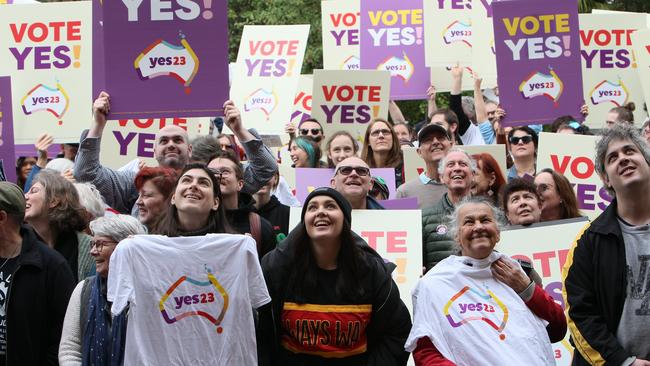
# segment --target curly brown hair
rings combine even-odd
[[[87,226],[86,211],[80,202],[77,191],[72,183],[63,177],[60,173],[50,169],[45,169],[40,171],[33,184],[40,183],[45,188],[45,202],[47,202],[47,214],[50,225],[57,233],[73,231],[83,231]]]

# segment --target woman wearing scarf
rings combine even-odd
[[[90,228],[93,234],[90,253],[95,260],[97,274],[79,283],[76,287],[70,299],[65,317],[59,350],[59,362],[61,366],[84,365],[106,366],[111,365],[121,365],[123,355],[126,330],[126,310],[121,314],[112,318],[110,312],[110,304],[106,298],[106,280],[108,275],[110,257],[118,243],[131,235],[146,234],[146,228],[134,217],[127,215],[113,215],[96,219],[90,223]]]
[[[456,205],[452,218],[450,232],[459,246],[459,255],[452,255],[440,262],[422,277],[413,293],[414,317],[412,329],[405,346],[406,351],[411,351],[416,365],[512,365],[556,365],[551,344],[564,338],[567,328],[566,321],[562,308],[538,285],[529,278],[518,263],[507,256],[493,250],[500,238],[500,224],[502,215],[487,198],[469,197]]]

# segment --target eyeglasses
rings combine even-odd
[[[233,171],[227,168],[209,168],[209,170],[213,172],[217,177],[219,179],[221,179],[221,177],[227,177],[234,173],[233,172]]]
[[[378,137],[380,134],[383,135],[391,135],[391,131],[388,129],[378,129],[370,132],[370,136],[374,137]]]
[[[315,128],[311,129],[300,129],[300,131],[301,135],[305,136],[309,134],[310,131],[312,135],[318,135],[321,133],[321,129]]]
[[[101,252],[104,246],[111,244],[117,244],[117,242],[116,241],[98,240],[91,240],[90,243],[90,249],[95,248],[98,250],[97,251]]]
[[[342,175],[347,176],[351,174],[353,170],[354,171],[360,176],[368,176],[370,173],[370,169],[365,167],[363,167],[342,166],[338,168],[336,174],[340,173]]]
[[[517,137],[513,136],[509,138],[509,140],[510,144],[515,145],[519,144],[520,140],[521,142],[522,140],[523,144],[527,144],[534,140],[533,139],[531,135],[523,135],[525,136]]]

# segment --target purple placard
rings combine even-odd
[[[559,116],[570,115],[581,120],[580,107],[584,102],[582,84],[578,12],[576,0],[551,0],[541,1],[517,0],[492,2],[497,68],[500,101],[507,114],[503,121],[503,126],[513,126],[533,124],[549,124]]]
[[[14,145],[13,120],[12,109],[11,82],[11,77],[0,77],[0,163],[4,171],[4,177],[7,181],[16,182],[15,160]]]
[[[410,198],[395,199],[383,200],[378,202],[386,209],[395,210],[403,210],[418,209],[418,202],[417,198],[413,197],[408,197]]]
[[[334,175],[334,169],[314,168],[296,168],[296,197],[300,202],[304,202],[309,193],[315,188],[322,187],[329,187],[331,179]],[[395,197],[396,188],[395,185],[395,171],[391,168],[373,168],[371,171],[371,175],[383,178],[388,186],[389,192],[389,198]]]
[[[161,2],[157,0],[140,1],[102,1],[101,11],[92,13],[94,29],[102,28],[101,32],[93,33],[93,42],[102,42],[104,57],[94,58],[94,64],[100,71],[104,64],[104,89],[111,95],[110,119],[190,117],[208,117],[222,115],[224,102],[228,99],[228,48],[227,1],[195,1]],[[97,77],[92,82],[102,83],[102,77]],[[94,50],[98,56],[103,52]],[[99,25],[101,19],[103,26]]]
[[[424,32],[422,0],[404,0],[400,1],[384,0],[365,0],[361,2],[360,39],[361,69],[374,69],[391,71],[391,76],[390,98],[396,100],[425,99],[426,91],[430,84],[430,77],[429,68],[425,66],[424,45]]]

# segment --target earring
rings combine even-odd
[[[492,195],[493,197],[494,193],[491,186],[490,185],[488,192],[487,190],[487,195],[491,197]]]

